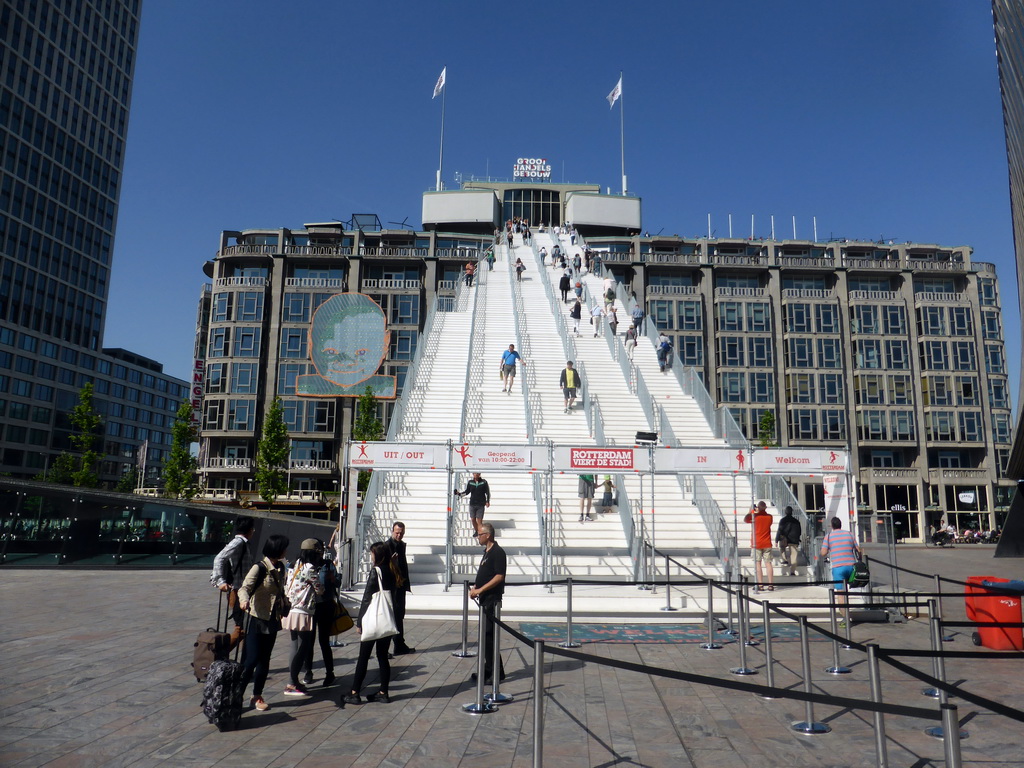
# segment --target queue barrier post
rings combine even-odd
[[[533,747],[533,768],[542,768],[543,762],[544,701],[545,692],[544,685],[544,641],[537,638],[534,642],[534,700],[533,723],[534,728]]]
[[[752,669],[747,666],[747,660],[746,651],[747,645],[746,641],[749,637],[749,624],[745,604],[744,594],[746,586],[746,576],[741,577],[742,584],[737,596],[738,608],[739,634],[740,633],[738,645],[740,654],[740,666],[729,669],[731,673],[738,676],[747,676],[757,674],[756,670]]]
[[[803,685],[805,693],[812,694],[811,664],[807,622],[807,617],[802,615],[799,620],[802,662],[804,681]],[[809,735],[818,735],[828,733],[833,729],[828,725],[814,720],[813,701],[807,700],[805,704],[805,721],[792,723],[792,730]]]
[[[670,565],[670,558],[667,554],[665,557],[666,567],[665,581],[666,601],[666,605],[659,610],[669,612],[678,610],[671,605],[671,588]]]
[[[882,703],[881,681],[879,671],[879,664],[877,654],[878,644],[867,644],[867,655],[869,679],[872,701],[878,704]],[[884,717],[884,713],[876,710],[873,714],[876,757],[878,768],[888,768],[887,750]]]
[[[485,623],[487,619],[484,612],[484,607],[480,603],[478,613],[478,638],[477,645],[478,649],[476,697],[475,701],[468,704],[463,705],[462,710],[468,713],[476,715],[489,714],[498,710],[497,705],[484,700],[484,675],[485,655],[484,651],[485,639]]]
[[[769,688],[775,688],[775,682],[773,652],[771,626],[771,613],[768,601],[762,601],[762,619],[764,631],[764,639],[766,671],[766,683]],[[774,699],[774,696],[766,694],[760,694],[761,698],[768,699]]]
[[[941,576],[938,574],[934,574],[934,590],[937,595],[937,615],[940,620],[943,618],[942,593]],[[946,634],[941,636],[941,642],[953,642],[954,638],[952,635]]]
[[[842,666],[839,659],[839,641],[832,639],[833,659],[833,665],[825,669],[826,673],[837,675],[844,674],[849,674],[851,671],[848,667]],[[832,635],[838,635],[836,604],[836,592],[834,587],[830,587],[829,591],[830,615],[830,627]]]
[[[714,594],[714,583],[710,578],[707,583],[708,592],[707,599],[707,617],[708,637],[707,642],[700,645],[700,648],[706,650],[714,650],[721,649],[723,646],[714,641],[714,612],[713,608]]]
[[[577,648],[581,645],[573,641],[573,607],[572,603],[573,589],[572,577],[567,577],[567,610],[566,640],[558,645],[564,648]]]
[[[462,621],[462,636],[461,649],[452,653],[452,656],[463,658],[473,657],[477,654],[469,650],[468,647],[469,593],[469,581],[464,579]]]
[[[514,697],[500,692],[500,679],[502,666],[500,652],[501,627],[498,623],[501,613],[501,602],[494,604],[493,612],[494,628],[493,647],[492,692],[484,695],[484,700],[497,705],[514,702]]]

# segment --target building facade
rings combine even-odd
[[[206,269],[214,281],[201,303],[196,355],[204,357],[206,389],[202,407],[203,467],[208,488],[231,493],[251,489],[256,446],[264,410],[274,396],[281,396],[292,441],[291,486],[295,493],[324,494],[337,489],[342,449],[351,430],[353,398],[302,398],[296,393],[297,378],[312,372],[307,345],[312,312],[336,292],[370,294],[386,314],[392,338],[381,372],[398,376],[398,394],[433,300],[454,290],[466,262],[480,257],[507,215],[521,215],[515,205],[543,205],[552,225],[571,219],[606,266],[645,303],[647,314],[672,338],[679,363],[697,368],[714,399],[729,408],[747,437],[757,443],[767,413],[775,420],[769,438],[784,446],[838,448],[851,451],[860,512],[890,514],[900,538],[921,539],[928,525],[944,515],[957,527],[998,525],[1013,485],[1004,474],[1011,441],[1011,407],[996,274],[992,264],[973,262],[971,248],[909,243],[826,242],[640,236],[639,201],[573,185],[492,183],[424,196],[424,231],[347,230],[340,224],[308,225],[301,229],[224,232],[216,259]],[[794,480],[798,500],[810,511],[825,507],[821,479]]]
[[[126,351],[101,349],[139,25],[140,0],[91,3],[55,0],[26,3],[6,0],[0,4],[0,307],[0,441],[0,471],[22,478],[39,475],[68,444],[67,415],[85,381],[95,381],[97,408],[107,416],[106,454],[100,472],[109,484],[134,464],[138,446],[150,439],[150,459],[163,457],[166,415],[180,405],[186,382],[164,375],[159,364]]]

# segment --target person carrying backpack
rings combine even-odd
[[[671,368],[671,357],[672,347],[671,340],[662,332],[658,338],[658,345],[657,354],[660,371],[664,373],[667,369]]]
[[[785,508],[784,516],[779,523],[776,534],[776,542],[781,551],[783,568],[788,568],[790,576],[797,576],[796,570],[798,561],[798,549],[802,533],[800,523],[793,515],[792,505]]]
[[[239,606],[238,592],[243,576],[253,564],[248,543],[255,529],[255,520],[248,516],[239,516],[234,523],[234,537],[215,557],[210,578],[210,583],[220,591],[228,593],[228,606],[235,626],[231,636],[230,649],[234,649],[244,636],[243,624],[244,612]]]

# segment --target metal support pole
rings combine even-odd
[[[669,555],[665,555],[666,568],[665,581],[666,601],[666,605],[659,610],[669,612],[678,610],[671,605],[671,589],[670,566],[670,559]]]
[[[941,622],[943,617],[942,598],[942,593],[941,576],[938,574],[934,574],[934,590],[937,595],[937,615]],[[946,634],[941,636],[941,642],[954,642],[954,636]]]
[[[762,618],[764,630],[765,657],[766,659],[766,683],[769,688],[775,688],[774,666],[771,629],[770,628],[770,607],[768,601],[762,601]],[[761,698],[768,699],[773,699],[776,697],[765,694],[761,694]]]
[[[731,587],[732,577],[732,571],[731,567],[725,570],[725,578],[727,585],[725,588],[727,599],[727,629],[724,630],[723,633],[733,637],[739,634],[738,630],[734,627],[733,620],[733,596]]]
[[[567,577],[567,615],[566,640],[558,645],[564,648],[578,648],[581,644],[573,642],[572,636],[573,628],[572,588],[572,577]]]
[[[962,764],[960,745],[960,739],[966,737],[966,733],[959,728],[959,720],[956,706],[947,703],[942,705],[943,727],[946,736],[944,740],[944,754],[947,768],[961,768]]]
[[[534,641],[534,713],[533,768],[542,768],[543,762],[544,698],[545,694],[544,683],[544,641],[539,639]]]
[[[469,580],[463,582],[464,587],[462,619],[462,639],[461,650],[452,653],[453,656],[463,658],[472,657],[478,654],[468,649],[469,591]]]
[[[485,641],[485,626],[486,618],[482,603],[478,611],[478,640],[477,644],[478,650],[476,698],[474,702],[463,705],[463,711],[472,714],[487,714],[497,711],[498,705],[484,701],[484,676],[485,655],[484,651]]]
[[[744,590],[746,586],[746,577],[742,577],[743,584],[737,597],[740,640],[738,644],[740,655],[740,666],[729,669],[732,674],[740,676],[747,676],[757,674],[756,670],[751,669],[747,665],[746,649],[747,645],[746,641],[749,637],[749,622],[746,610]]]
[[[878,644],[867,644],[867,654],[869,678],[872,701],[878,704],[882,704],[881,684],[877,654]],[[877,711],[873,713],[876,757],[878,768],[888,768],[887,751],[884,717],[884,713]]]
[[[933,654],[932,661],[932,676],[938,679],[942,680],[939,667],[939,655],[940,641],[938,641],[933,630],[936,610],[936,601],[928,598],[927,603],[929,619],[929,628],[931,644],[931,650]],[[922,689],[922,695],[931,698],[936,698],[940,699],[940,703],[945,703],[941,689],[934,687]]]
[[[708,590],[707,603],[707,615],[708,639],[706,643],[700,645],[700,649],[709,650],[721,649],[723,646],[714,641],[714,613],[713,609],[714,591],[714,582],[709,579],[707,583]]]
[[[952,722],[948,721],[948,694],[944,688],[939,688],[937,692],[943,716],[943,725],[929,728],[925,730],[925,734],[938,738],[947,739],[946,750],[951,749],[950,740],[955,741],[956,755],[956,765],[959,765],[959,740],[967,738],[969,733],[964,729],[959,728],[959,722],[955,714],[957,708],[953,707]],[[946,681],[944,658],[941,655],[941,621],[937,616],[931,615],[930,620],[932,647],[935,654],[933,667],[935,671],[934,675],[943,685]],[[929,609],[934,601],[929,600]],[[947,750],[947,761],[950,754]],[[955,763],[946,762],[949,766]]]
[[[850,669],[840,664],[839,655],[839,642],[836,640],[832,640],[833,658],[833,665],[823,670],[827,673],[836,675],[851,673]],[[831,632],[834,636],[838,634],[836,607],[835,601],[836,597],[834,587],[829,587],[830,623]]]
[[[501,661],[500,650],[500,641],[501,629],[497,622],[500,618],[501,613],[500,602],[494,605],[494,630],[492,676],[492,692],[484,695],[484,699],[493,704],[499,705],[513,702],[515,697],[500,692]]]
[[[741,596],[744,614],[745,627],[744,644],[748,647],[757,647],[760,643],[753,638],[750,616],[750,609],[749,586],[748,578],[745,575],[742,579]]]
[[[811,664],[806,616],[800,616],[799,620],[804,687],[804,693],[812,694]],[[805,704],[805,721],[794,723],[792,729],[798,732],[811,735],[817,735],[831,732],[831,727],[826,724],[814,721],[813,702],[807,700]]]

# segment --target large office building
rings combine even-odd
[[[860,511],[891,515],[899,537],[920,540],[928,524],[945,515],[957,526],[999,524],[1013,484],[1005,476],[1011,437],[1011,408],[996,275],[992,264],[973,261],[971,248],[908,243],[659,237],[641,235],[641,200],[605,194],[592,185],[468,181],[458,190],[425,193],[422,231],[380,229],[375,216],[353,218],[358,228],[330,222],[293,229],[226,231],[206,274],[213,278],[201,304],[196,356],[205,357],[206,389],[202,410],[203,470],[209,490],[227,495],[252,488],[256,444],[267,403],[280,395],[292,441],[290,481],[294,493],[314,499],[337,490],[343,448],[351,429],[354,397],[302,397],[300,377],[315,373],[308,346],[312,314],[335,293],[369,294],[382,308],[392,335],[380,373],[396,375],[399,393],[435,298],[452,294],[467,261],[477,259],[492,242],[493,231],[513,216],[557,226],[570,220],[607,268],[643,302],[649,317],[672,338],[679,363],[697,368],[712,397],[728,407],[747,436],[757,442],[765,412],[775,417],[773,439],[783,446],[850,449]],[[825,507],[820,479],[794,480],[798,500],[810,511]]]
[[[110,484],[136,463],[137,447],[149,441],[147,468],[153,474],[169,447],[169,420],[188,392],[186,382],[163,373],[161,364],[124,350],[102,348],[119,192],[124,158],[141,0],[5,2],[0,5],[0,312],[0,472],[30,478],[43,472],[60,452],[67,449],[71,429],[67,417],[86,381],[95,383],[97,409],[105,418],[104,456],[100,468],[103,480]]]

